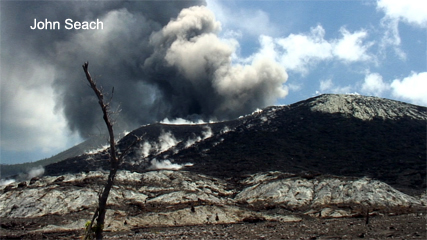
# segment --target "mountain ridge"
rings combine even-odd
[[[166,163],[182,166],[188,163],[194,164],[188,170],[223,178],[238,177],[262,171],[283,171],[292,173],[314,175],[324,174],[361,177],[366,176],[381,180],[406,192],[425,188],[425,162],[427,108],[392,100],[354,95],[339,95],[329,94],[315,97],[286,106],[271,106],[231,121],[186,125],[178,125],[158,123],[143,126],[132,131],[118,142],[118,149],[124,149],[134,140],[135,136],[144,136],[143,143],[131,150],[121,168],[128,170],[143,172],[152,166],[153,162],[170,161]],[[108,152],[105,150],[95,154],[85,154],[46,166],[46,175],[57,175],[65,173],[96,170],[101,168],[108,169]]]
[[[347,115],[353,115],[358,118],[366,120],[372,120],[375,116],[372,116],[372,112],[363,113],[358,107],[354,107],[362,99],[367,100],[367,102],[378,102],[383,104],[381,105],[398,106],[402,111],[382,111],[380,115],[376,116],[381,118],[393,118],[407,116],[412,116],[413,118],[422,120],[426,117],[416,113],[417,111],[426,112],[426,108],[424,107],[398,101],[369,96],[342,94],[324,94],[284,106],[272,106],[264,108],[264,112],[269,109],[274,109],[296,105],[300,105],[309,104],[314,111],[334,113],[339,113]],[[99,136],[95,136],[81,143],[49,158],[43,159],[38,161],[18,164],[1,164],[1,176],[6,177],[21,173],[23,174],[33,168],[43,166],[77,156],[98,149],[103,149],[100,147],[107,144],[108,135],[103,135]],[[164,125],[186,125],[185,123],[179,124],[174,123],[170,124],[163,122],[158,122],[146,125],[146,126],[159,124]],[[252,113],[239,118],[242,118],[261,113],[263,110],[258,109]],[[207,125],[207,123],[192,123],[192,125]],[[238,119],[235,120],[225,121],[226,122],[238,121]],[[378,104],[370,104],[374,106],[378,106]],[[346,104],[352,106],[350,109]]]
[[[135,137],[143,136],[143,140],[130,151],[117,174],[115,183],[110,192],[105,232],[118,238],[139,237],[149,229],[166,228],[173,230],[177,226],[198,226],[204,230],[206,226],[220,226],[221,231],[236,224],[252,228],[258,224],[289,224],[286,231],[299,224],[304,232],[308,224],[313,223],[314,229],[332,229],[329,223],[339,223],[336,228],[341,232],[345,229],[358,225],[360,230],[346,232],[346,237],[364,237],[368,220],[372,231],[366,234],[380,238],[395,236],[417,236],[425,239],[423,223],[427,204],[426,179],[426,108],[386,100],[366,99],[362,96],[330,95],[317,97],[286,106],[274,106],[259,110],[235,120],[225,122],[179,125],[160,123],[141,126],[119,140],[117,147],[118,151],[125,149],[134,141]],[[46,176],[38,177],[0,187],[1,238],[25,238],[32,239],[36,236],[73,237],[78,238],[86,221],[92,217],[97,205],[97,196],[104,185],[108,174],[108,148],[74,157],[46,166]],[[371,107],[363,107],[363,100],[372,101]],[[376,235],[378,229],[388,229],[387,233]],[[116,230],[124,234],[118,237]],[[405,229],[400,234],[396,229]],[[318,110],[319,104],[326,104]],[[375,221],[383,224],[372,225]],[[157,233],[151,237],[159,238]]]
[[[336,94],[325,94],[314,98],[316,100],[311,102],[312,109],[315,111],[346,114],[352,115],[363,120],[371,120],[375,118],[391,119],[400,118],[405,116],[420,120],[425,120],[426,114],[420,114],[420,112],[426,112],[426,108],[424,107],[411,104],[399,101],[369,96]],[[363,108],[363,106],[368,106],[368,108]]]

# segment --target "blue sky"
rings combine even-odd
[[[324,93],[352,93],[382,97],[427,106],[427,2],[418,0],[316,1],[312,0],[300,1],[259,1],[207,0],[207,7],[213,14],[221,30],[215,32],[216,36],[215,41],[223,43],[231,53],[232,65],[237,66],[252,66],[257,59],[267,59],[280,68],[288,77],[272,84],[281,84],[271,99],[265,100],[262,104],[291,104]],[[51,62],[52,57],[60,63],[65,63],[61,56],[69,56],[80,49],[66,51],[56,46],[75,46],[73,41],[79,37],[85,37],[102,43],[101,38],[97,40],[95,35],[102,33],[89,32],[82,34],[70,31],[63,35],[56,36],[54,32],[27,32],[21,37],[19,28],[28,28],[30,22],[24,22],[22,26],[14,23],[24,19],[27,9],[19,8],[21,12],[9,14],[3,4],[1,29],[2,39],[1,52],[2,56],[1,83],[2,97],[1,106],[1,163],[16,163],[33,161],[52,156],[78,143],[83,139],[76,130],[72,128],[72,121],[66,117],[62,105],[58,104],[62,97],[55,91],[56,78],[62,71]],[[27,46],[46,40],[44,36],[55,40],[51,45],[57,47],[54,53],[40,48],[36,50]],[[95,46],[91,45],[87,48],[89,52]],[[67,17],[66,9],[61,14]],[[8,49],[16,49],[11,54]],[[6,36],[5,32],[14,34]],[[167,5],[168,0],[161,3]],[[43,14],[37,18],[45,18]],[[69,37],[69,42],[63,41]]]
[[[229,1],[209,0],[208,7],[213,10],[217,18],[222,24],[222,36],[234,35],[239,44],[238,58],[247,58],[270,47],[275,59],[285,68],[289,77],[286,84],[289,88],[289,93],[284,99],[278,99],[277,104],[288,104],[323,93],[357,93],[388,98],[426,106],[427,102],[427,92],[426,53],[427,3],[420,1]],[[270,46],[260,43],[263,38],[271,42]]]

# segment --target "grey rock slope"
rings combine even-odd
[[[426,130],[427,112],[426,108],[392,100],[355,95],[339,95],[327,94],[286,106],[269,107],[232,121],[205,124],[185,125],[174,125],[157,123],[141,127],[133,131],[118,142],[119,149],[126,149],[136,136],[144,136],[144,140],[129,153],[122,167],[128,170],[142,172],[151,167],[153,162],[167,161],[182,165],[192,163],[191,171],[221,178],[240,177],[265,171],[279,171],[297,174],[304,173],[315,176],[321,174],[354,177],[369,177],[383,181],[404,192],[420,194],[426,187]],[[58,175],[66,173],[77,173],[83,171],[93,171],[101,168],[108,169],[108,151],[104,150],[94,154],[85,154],[46,166],[46,175]]]
[[[366,214],[391,214],[425,211],[425,204],[420,197],[413,197],[400,192],[381,182],[366,178],[355,179],[331,177],[320,177],[309,179],[277,171],[254,174],[237,182],[233,182],[186,171],[159,170],[140,173],[120,171],[116,177],[117,184],[112,190],[108,202],[107,231],[122,231],[144,227],[176,226],[208,224],[220,224],[269,220],[282,222],[300,221],[305,217],[329,218],[362,216]],[[0,188],[0,216],[3,220],[2,229],[3,233],[13,232],[14,221],[25,219],[32,223],[32,227],[27,227],[29,232],[40,232],[75,230],[81,230],[97,206],[97,194],[106,177],[106,172],[96,172],[69,174],[58,177],[44,177]]]
[[[143,136],[143,141],[132,149],[126,157],[109,199],[107,231],[115,231],[146,227],[269,221],[302,221],[306,218],[326,218],[363,216],[367,214],[395,214],[413,212],[424,212],[426,208],[426,108],[385,99],[351,95],[323,95],[291,105],[269,107],[232,121],[205,124],[177,125],[157,123],[140,127],[118,141],[118,151],[126,149],[136,136]],[[108,169],[108,148],[70,158],[47,166],[45,176],[0,187],[0,211],[2,234],[10,236],[18,232],[59,231],[82,229],[96,207],[97,195],[108,173],[101,169]]]
[[[356,95],[335,95],[329,94],[327,95],[322,95],[316,98],[308,104],[313,111],[336,114],[342,114],[351,117],[355,117],[364,120],[368,120],[381,119],[385,120],[407,118],[418,120],[426,121],[426,109],[423,107],[413,105],[401,102],[375,97]]]

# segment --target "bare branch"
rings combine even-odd
[[[96,84],[93,80],[88,70],[88,67],[89,63],[87,62],[82,66],[86,75],[86,77],[91,87],[95,93],[98,99],[98,102],[102,110],[103,114],[103,118],[107,126],[109,134],[110,149],[111,167],[113,168],[118,164],[116,155],[114,137],[113,125],[110,120],[109,117],[109,113],[108,108],[109,104],[105,104],[104,102],[103,95],[102,91],[97,88]]]
[[[96,239],[103,239],[103,234],[102,236],[106,211],[106,207],[109,193],[114,183],[114,181],[119,165],[119,159],[117,158],[116,151],[114,136],[113,125],[109,117],[110,114],[109,109],[109,104],[104,102],[104,96],[101,87],[101,90],[98,88],[95,82],[92,78],[88,70],[88,61],[82,66],[90,86],[95,93],[98,99],[98,102],[102,110],[103,114],[103,118],[106,125],[109,133],[110,153],[110,162],[111,166],[109,175],[105,186],[102,192],[99,197],[99,204],[97,210],[94,215],[93,219],[97,218],[97,223],[95,235],[96,235]]]
[[[110,103],[112,101],[114,94],[114,86],[112,89],[111,95],[109,101]]]

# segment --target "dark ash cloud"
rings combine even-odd
[[[53,2],[49,1],[18,2],[2,2],[1,16],[2,66],[2,78],[12,78],[27,88],[32,85],[51,85],[55,91],[57,112],[62,111],[70,129],[85,137],[104,131],[102,117],[94,95],[86,84],[81,66],[83,62],[88,61],[92,75],[108,94],[114,86],[113,109],[120,106],[121,112],[115,116],[118,129],[131,129],[139,125],[168,118],[197,118],[206,120],[213,119],[222,120],[236,117],[273,103],[279,97],[283,97],[288,93],[282,84],[288,79],[283,68],[271,60],[259,57],[254,59],[251,64],[245,65],[232,64],[231,57],[235,49],[222,41],[217,34],[220,30],[220,25],[202,1],[100,1],[92,2],[70,1]],[[92,21],[100,18],[104,26],[104,30],[64,30],[64,20],[68,18],[78,21]],[[30,25],[34,22],[34,18],[61,22],[62,30],[31,30]],[[16,78],[16,76],[33,75],[34,69],[44,66],[51,72],[51,79],[46,79],[42,76],[35,78]],[[2,91],[2,101],[13,97],[13,92]]]

